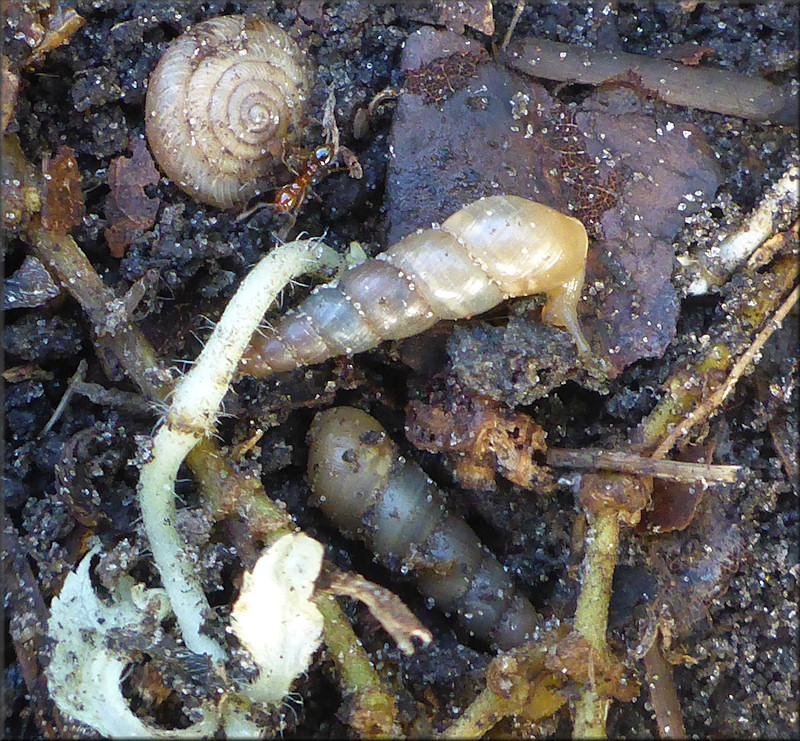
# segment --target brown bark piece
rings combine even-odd
[[[671,278],[675,256],[673,240],[687,217],[713,196],[719,182],[714,158],[699,128],[654,115],[652,104],[628,89],[601,90],[578,106],[563,106],[541,86],[490,61],[477,66],[471,77],[461,61],[475,58],[475,49],[455,34],[425,28],[414,34],[406,41],[403,60],[409,83],[398,101],[392,132],[392,151],[387,182],[388,243],[394,243],[422,225],[441,221],[466,203],[482,196],[512,194],[538,201],[583,220],[591,237],[581,322],[593,348],[608,356],[612,375],[640,358],[659,357],[674,336],[679,304]],[[455,69],[457,82],[445,90],[442,82],[446,65]],[[493,363],[499,360],[486,346]]]
[[[153,226],[161,200],[146,195],[144,187],[158,183],[160,176],[143,139],[139,138],[134,140],[131,146],[132,157],[117,157],[109,165],[108,180],[111,191],[106,201],[106,215],[111,225],[103,231],[113,257],[122,258],[127,247],[136,239]]]
[[[80,180],[80,174],[73,150],[64,145],[52,159],[45,159],[42,164],[44,178],[43,189],[44,193],[41,216],[44,229],[59,235],[66,235],[71,228],[81,223],[85,210],[83,195]]]

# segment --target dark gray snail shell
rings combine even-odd
[[[400,339],[423,331],[440,320],[465,318],[488,310],[508,298],[544,292],[548,295],[543,315],[546,322],[568,328],[581,352],[590,350],[577,320],[577,307],[584,281],[588,238],[581,222],[542,204],[515,196],[495,196],[474,201],[453,214],[438,228],[419,230],[401,240],[382,254],[344,272],[337,282],[316,288],[301,306],[279,319],[275,325],[254,337],[239,367],[243,374],[258,377],[320,362],[333,356],[361,352],[389,339]]]
[[[314,501],[346,536],[364,541],[387,567],[406,569],[415,578],[421,593],[433,600],[438,608],[446,612],[455,612],[459,619],[472,633],[504,650],[521,644],[531,636],[539,622],[539,616],[525,598],[518,593],[510,576],[464,521],[447,513],[438,489],[418,466],[403,459],[381,425],[367,413],[351,407],[339,407],[318,414],[310,428],[308,474]]]
[[[178,186],[198,200],[223,208],[244,204],[263,187],[270,185],[272,173],[279,164],[286,141],[296,137],[310,85],[303,54],[288,34],[277,26],[260,18],[234,15],[210,19],[191,28],[169,45],[149,80],[146,102],[146,132],[149,145],[160,167]]]

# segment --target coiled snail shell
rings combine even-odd
[[[260,18],[233,15],[211,19],[194,26],[170,44],[150,77],[146,101],[146,134],[152,153],[164,173],[195,199],[224,209],[243,204],[269,184],[286,141],[295,138],[310,84],[301,51],[287,33],[275,25]]]
[[[548,294],[542,317],[546,322],[567,328],[582,354],[590,350],[578,323],[577,308],[584,282],[588,240],[584,226],[577,220],[544,205],[516,196],[496,196],[475,200],[450,216],[439,228],[421,229],[401,240],[384,253],[344,272],[338,281],[318,288],[295,310],[280,318],[274,327],[254,336],[239,368],[243,374],[258,377],[320,362],[335,355],[359,353],[389,339],[400,339],[424,331],[441,319],[457,319],[483,313],[506,299],[543,292]]]

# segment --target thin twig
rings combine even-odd
[[[772,334],[781,327],[782,321],[797,302],[800,295],[800,287],[796,287],[790,294],[757,336],[750,346],[735,363],[724,383],[707,398],[679,424],[673,428],[654,450],[652,454],[652,458],[661,458],[669,452],[678,440],[684,437],[692,427],[706,420],[716,412],[734,388],[748,366],[758,354]]]
[[[505,50],[509,43],[523,11],[525,7],[525,0],[517,0],[512,18],[507,29],[500,47],[501,52]]]
[[[713,264],[707,264],[692,281],[687,290],[688,295],[702,295],[708,292],[710,285],[722,285],[734,270],[748,260],[771,235],[783,220],[796,219],[800,208],[800,197],[798,190],[800,171],[797,165],[791,165],[782,177],[770,187],[757,206],[749,215],[746,220],[736,231],[725,238],[714,250],[716,256]]]
[[[448,739],[480,739],[495,725],[505,717],[521,710],[518,703],[500,696],[486,687],[458,718],[441,734],[441,738]]]
[[[351,696],[357,693],[369,697],[370,715],[378,734],[384,736],[400,736],[400,729],[398,723],[399,713],[395,699],[385,688],[379,675],[372,664],[363,645],[354,632],[350,623],[335,598],[331,594],[320,593],[314,600],[324,619],[324,639],[327,649],[328,655],[332,657],[337,667],[338,678],[341,691],[344,696]]]
[[[614,508],[608,507],[598,512],[589,524],[589,532],[585,538],[586,548],[582,566],[580,591],[575,616],[575,630],[587,640],[591,647],[596,649],[602,655],[606,655],[608,651],[606,636],[612,580],[617,558],[620,533],[620,523],[618,513]],[[605,738],[606,719],[611,699],[597,695],[595,684],[591,682],[581,687],[581,696],[575,703],[573,730],[573,738]]]
[[[546,457],[547,465],[580,469],[614,471],[689,483],[700,481],[735,483],[741,474],[743,467],[734,465],[720,465],[667,460],[658,460],[633,454],[596,448],[571,449],[549,448]]]
[[[87,397],[93,404],[124,410],[128,413],[138,416],[156,416],[160,413],[157,402],[146,400],[140,393],[122,391],[118,389],[108,389],[97,383],[80,381],[74,384],[73,392]]]
[[[44,437],[52,428],[63,412],[69,400],[76,389],[77,384],[83,381],[88,365],[85,359],[81,359],[75,372],[69,382],[67,388],[50,418],[42,430],[39,434],[40,439]]]
[[[798,188],[800,184],[800,168],[796,165],[791,165],[777,182],[773,184],[761,200],[758,206],[750,215],[742,228],[719,243],[719,261],[729,271],[746,260],[754,250],[774,234],[779,219],[784,218],[784,212],[796,216],[800,203]]]
[[[651,699],[657,722],[660,738],[685,738],[686,734],[682,715],[682,711],[675,687],[672,668],[665,660],[660,648],[661,633],[658,629],[655,639],[644,656],[644,662]]]
[[[27,240],[33,252],[61,284],[79,303],[98,333],[106,324],[110,312],[109,308],[117,298],[112,290],[106,286],[84,253],[69,235],[61,235],[45,230],[38,221],[28,229]],[[109,348],[141,391],[148,396],[164,399],[172,387],[172,378],[143,334],[127,317],[112,333],[98,335],[96,342]]]
[[[694,357],[687,363],[673,369],[662,387],[664,392],[662,398],[656,406],[642,421],[632,435],[632,449],[641,454],[649,454],[658,447],[670,432],[680,427],[697,402],[709,389],[709,385],[702,381],[712,373],[729,373],[735,358],[742,350],[736,338],[752,333],[754,336],[765,324],[770,314],[778,311],[785,296],[793,290],[798,278],[798,261],[791,255],[777,259],[769,271],[760,275],[758,281],[747,287],[738,300],[739,304],[750,307],[747,312],[740,312],[735,316],[729,316],[724,326],[718,327],[717,336],[730,339],[716,340],[707,345],[699,357]]]

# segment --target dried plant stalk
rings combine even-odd
[[[593,49],[536,38],[529,38],[510,45],[504,55],[509,65],[527,74],[547,79],[596,85],[633,75],[639,79],[642,88],[656,92],[665,102],[761,121],[770,120],[788,124],[797,120],[796,100],[791,96],[787,96],[776,86],[763,79],[718,69],[685,66],[670,60],[652,58],[642,55]]]

